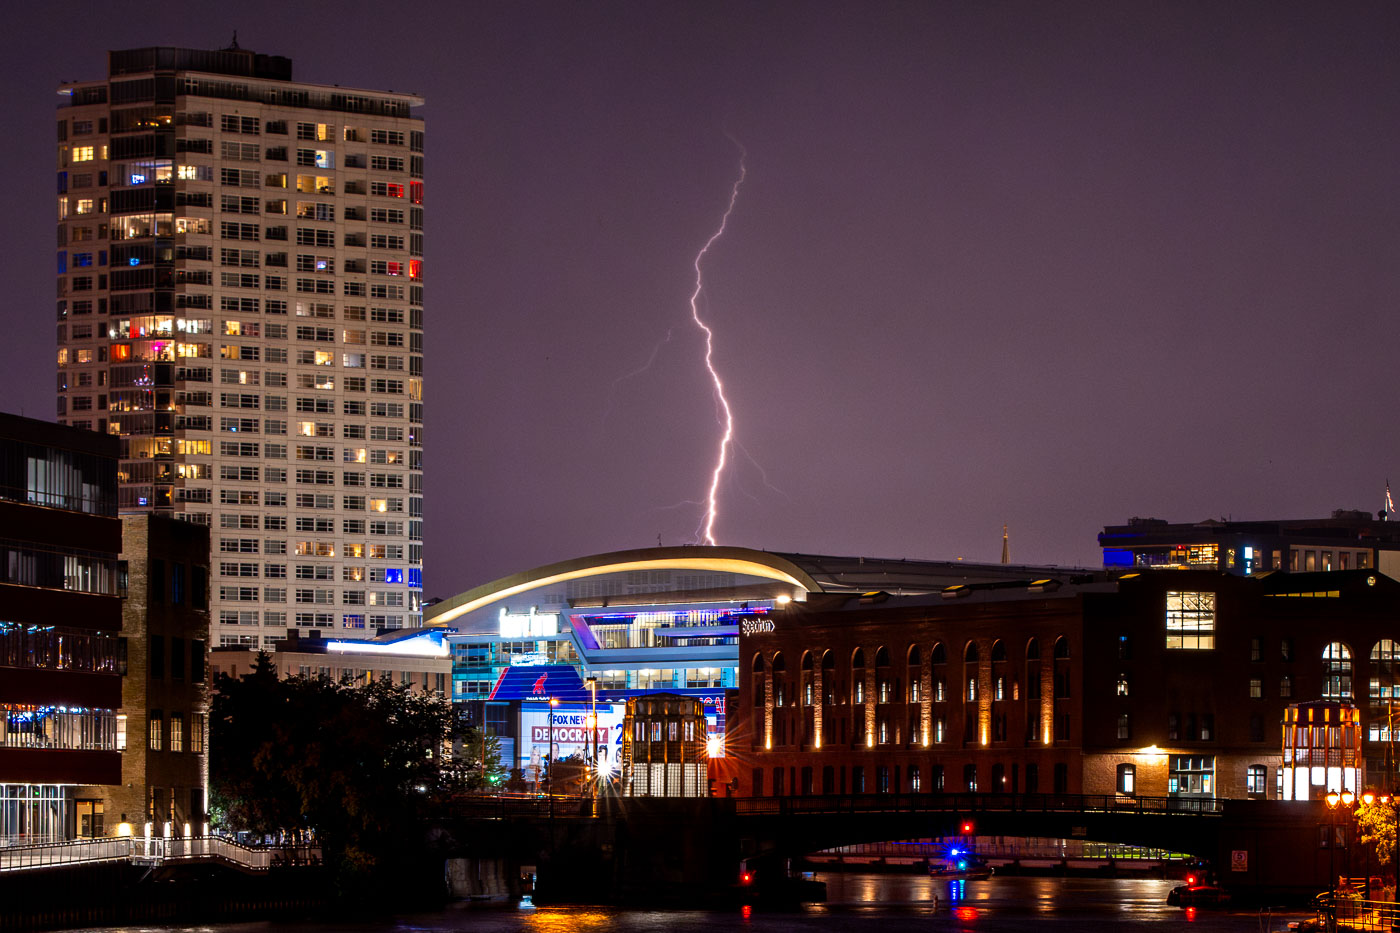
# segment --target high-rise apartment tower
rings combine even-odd
[[[159,47],[110,52],[107,79],[63,84],[57,124],[58,220],[58,418],[62,422],[121,438],[120,509],[170,514],[212,527],[211,637],[215,645],[268,646],[294,628],[344,635],[420,625],[422,541],[423,122],[411,112],[424,101],[415,95],[292,82],[291,60],[235,48],[207,51]]]

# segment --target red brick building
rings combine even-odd
[[[1400,643],[1400,583],[1374,571],[1239,577],[1204,570],[1066,575],[1059,578],[958,586],[930,596],[818,596],[769,615],[762,625],[741,626],[740,688],[730,714],[728,750],[741,795],[968,792],[1128,794],[1193,798],[1279,796],[1281,722],[1288,703],[1321,698],[1353,701],[1362,706],[1371,783],[1390,785],[1386,706],[1396,689],[1395,655]]]

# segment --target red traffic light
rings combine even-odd
[[[974,824],[970,821],[963,821],[960,830],[962,834],[967,835],[972,834],[974,830]]]
[[[751,883],[752,879],[752,875],[748,872],[744,872],[741,876],[741,880],[742,884],[747,885]]]
[[[1196,876],[1192,875],[1188,875],[1185,882],[1189,885],[1196,885]]]

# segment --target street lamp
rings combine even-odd
[[[1329,819],[1329,838],[1328,842],[1329,856],[1329,933],[1336,933],[1336,885],[1335,852],[1337,837],[1336,829],[1338,825],[1336,815],[1339,808],[1349,811],[1356,796],[1350,791],[1343,790],[1339,793],[1335,791],[1329,792],[1324,799],[1330,812]]]
[[[591,703],[589,721],[589,725],[591,736],[591,744],[590,761],[593,772],[594,795],[597,795],[597,780],[599,773],[597,754],[597,718],[596,714],[598,678],[591,676],[585,679],[585,684],[591,695]]]
[[[548,763],[547,778],[549,798],[549,814],[552,821],[554,808],[554,798],[553,773],[555,761],[554,756],[554,720],[555,710],[559,702],[557,697],[549,697],[548,726],[549,741],[548,746]]]

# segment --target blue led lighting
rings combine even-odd
[[[130,266],[138,266],[140,263],[140,258],[132,256],[128,261]]]
[[[1103,548],[1103,561],[1104,567],[1131,567],[1134,563],[1134,556],[1131,550],[1123,549]]]

